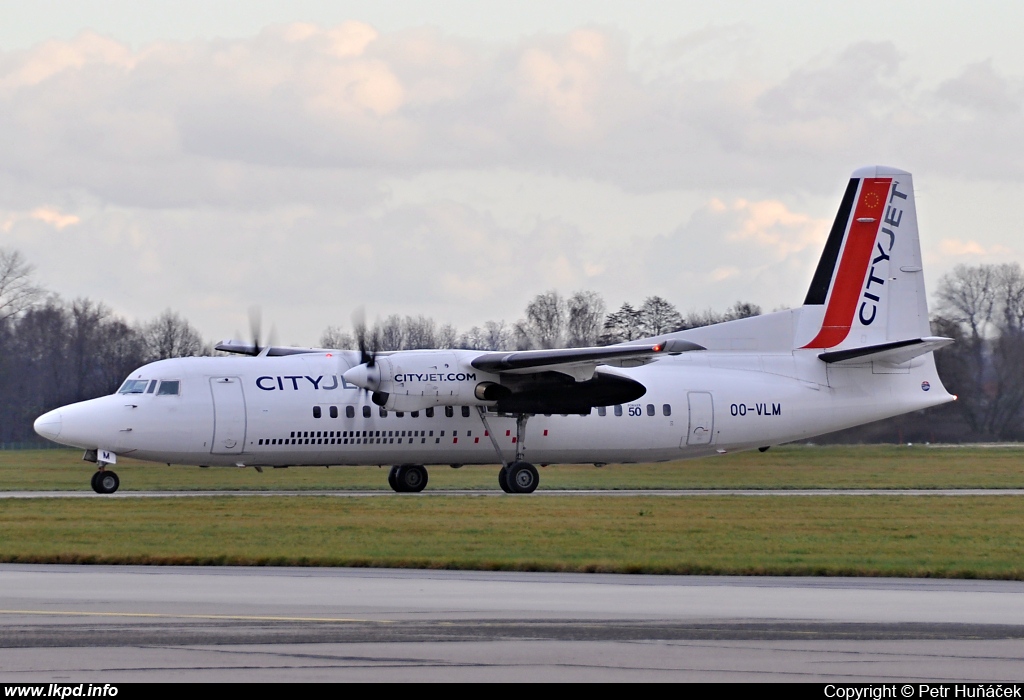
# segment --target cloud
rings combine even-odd
[[[48,224],[59,230],[80,223],[81,219],[76,215],[62,214],[58,210],[47,208],[37,208],[30,213],[28,217]]]
[[[223,332],[228,315],[266,298],[314,329],[284,337],[309,343],[341,308],[374,303],[386,312],[413,310],[462,323],[517,317],[529,296],[545,289],[600,289],[611,305],[657,292],[683,306],[729,305],[740,296],[769,307],[798,301],[819,253],[833,203],[819,210],[813,204],[834,193],[852,168],[877,161],[927,172],[930,178],[1023,182],[1024,162],[1012,144],[1024,143],[1021,78],[983,60],[926,86],[908,71],[901,47],[891,42],[858,42],[795,64],[783,79],[765,80],[756,69],[758,35],[748,27],[704,28],[663,46],[636,45],[622,32],[601,25],[498,42],[471,40],[429,26],[388,33],[354,20],[330,28],[304,22],[274,26],[248,38],[157,42],[136,48],[92,32],[0,56],[0,230],[24,241],[26,255],[73,294],[92,294],[96,280],[84,271],[106,265],[134,272],[104,285],[105,302],[147,318],[173,298],[206,316],[205,327]],[[569,190],[656,206],[657,215],[601,222],[559,207],[558,194]],[[511,195],[503,192],[504,213],[491,211],[496,173],[573,183],[573,187],[512,200],[522,215],[509,216]],[[939,246],[944,255],[998,255],[993,246],[954,238]],[[437,185],[452,171],[480,185]],[[397,182],[418,191],[405,199],[393,194]]]
[[[938,248],[942,256],[957,258],[968,256],[986,257],[993,256],[1004,256],[1011,255],[1012,251],[1004,245],[993,244],[986,247],[974,240],[947,239],[940,240]]]
[[[136,49],[93,33],[0,55],[0,127],[7,136],[0,145],[0,169],[55,188],[78,188],[129,206],[241,205],[325,199],[320,187],[288,187],[298,172],[308,171],[336,179],[354,173],[363,186],[349,206],[373,205],[379,179],[447,168],[514,168],[602,180],[635,192],[686,187],[757,185],[777,193],[796,186],[819,192],[830,191],[836,162],[859,164],[876,153],[895,161],[924,161],[949,171],[930,138],[950,126],[954,142],[968,138],[968,128],[994,113],[1009,114],[1020,104],[1019,79],[999,75],[990,63],[974,64],[929,92],[902,72],[902,54],[892,42],[858,43],[799,66],[777,83],[751,81],[731,42],[696,32],[685,48],[646,51],[647,65],[635,67],[629,37],[609,28],[590,27],[559,34],[527,36],[515,44],[473,42],[426,28],[384,34],[361,22],[325,27],[302,23],[274,26],[248,39],[156,43]],[[1019,135],[1020,128],[1008,120],[993,134],[975,134],[977,145],[963,156],[1015,177],[1024,176],[1024,166],[1005,149],[994,148],[997,136]],[[730,72],[703,72],[693,63],[713,61],[716,50],[736,68]]]
[[[775,200],[750,201],[741,199],[728,203],[713,198],[686,222],[667,235],[654,238],[647,248],[644,278],[666,281],[664,294],[667,298],[700,300],[694,305],[703,307],[710,303],[723,307],[740,298],[770,307],[782,303],[793,303],[806,284],[826,238],[829,222],[788,208],[783,202]]]
[[[41,222],[54,229],[60,231],[64,229],[81,223],[81,218],[76,215],[63,213],[52,207],[39,207],[31,211],[11,212],[5,216],[0,224],[0,230],[6,233],[11,232],[18,223],[24,221],[36,221]]]

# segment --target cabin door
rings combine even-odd
[[[246,429],[246,410],[241,380],[237,377],[212,377],[210,383],[214,406],[214,431],[211,453],[216,454],[240,454],[244,449]]]

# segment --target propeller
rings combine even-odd
[[[262,350],[260,343],[261,335],[261,312],[258,306],[251,306],[249,309],[250,333],[252,340],[252,355],[258,356]]]
[[[371,393],[371,398],[376,405],[384,405],[388,397],[387,393],[377,391],[381,381],[380,371],[376,364],[376,356],[379,344],[379,337],[377,333],[368,333],[364,308],[360,307],[353,314],[353,329],[357,342],[360,355],[360,364],[353,367],[343,374],[345,381]]]
[[[266,345],[262,343],[261,312],[259,306],[250,306],[249,313],[251,344],[245,344],[244,341],[226,340],[218,344],[215,349],[224,352],[254,356],[258,356],[265,352],[269,347],[277,344],[276,337],[276,328],[272,325]],[[240,334],[236,332],[234,336],[238,337]]]
[[[352,318],[353,322],[353,330],[356,337],[358,348],[360,352],[360,362],[369,368],[373,368],[376,364],[375,357],[377,352],[378,340],[377,333],[373,333],[372,337],[368,338],[365,309],[360,306],[353,314]]]

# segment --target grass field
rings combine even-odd
[[[317,490],[386,489],[386,470],[377,467],[269,470],[170,467],[126,461],[117,465],[124,489],[219,490],[306,489],[309,496],[216,497],[180,499],[0,499],[0,562],[369,566],[672,573],[968,577],[1024,579],[1024,499],[1016,496],[943,497],[843,496],[672,497],[654,496],[489,496],[496,491],[496,467],[431,468],[429,488],[481,489],[480,496],[342,498],[316,495]],[[943,448],[922,446],[792,447],[708,459],[655,465],[553,466],[541,470],[543,488],[867,488],[1024,487],[1024,448]],[[89,490],[90,466],[75,451],[51,450],[30,452],[0,452],[0,490]]]
[[[373,566],[436,568],[625,572],[629,573],[923,576],[1024,579],[1024,545],[1020,533],[1024,502],[1018,497],[697,497],[580,497],[516,498],[484,496],[423,498],[398,494],[394,498],[280,497],[217,497],[194,499],[114,499],[0,501],[0,560],[12,562]]]
[[[1024,488],[1024,447],[993,447],[871,446],[783,446],[761,453],[754,451],[702,459],[654,464],[610,465],[599,469],[589,465],[555,465],[541,469],[541,489],[794,488]],[[387,489],[386,469],[371,467],[265,469],[261,475],[252,469],[170,466],[121,459],[115,468],[121,480],[121,490],[302,490]],[[89,490],[89,481],[94,465],[82,461],[79,450],[40,450],[36,451],[0,451],[0,490]],[[497,489],[497,466],[458,468],[430,467],[428,488]]]

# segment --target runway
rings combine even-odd
[[[418,498],[446,496],[453,497],[474,497],[523,498],[522,494],[506,494],[499,490],[463,489],[428,489],[418,493],[397,494],[390,490],[252,490],[192,491],[123,491],[113,494],[96,494],[90,490],[72,491],[0,491],[0,499],[89,498],[198,498],[221,497],[307,497],[362,498],[385,497]],[[595,497],[599,496],[624,497],[648,496],[652,497],[765,496],[945,496],[953,497],[968,496],[1023,496],[1024,489],[965,488],[961,489],[649,489],[632,489],[610,490],[588,489],[572,490],[566,489],[538,490],[526,497],[549,497],[566,496]]]
[[[694,680],[884,682],[1014,680],[1024,675],[1024,583],[950,580],[705,577],[352,569],[148,567],[0,565],[0,682],[254,681],[635,681]]]

